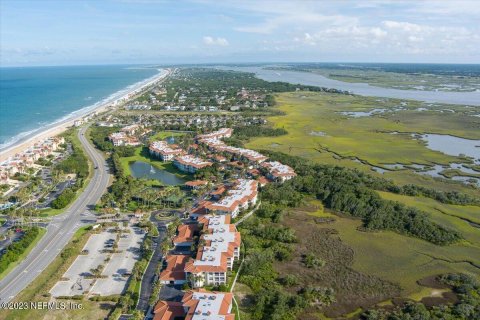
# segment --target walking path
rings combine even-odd
[[[242,223],[242,222],[248,218],[258,209],[261,204],[261,202],[260,200],[256,207],[251,210],[251,211],[244,215],[241,219],[234,223],[235,226],[237,226]]]

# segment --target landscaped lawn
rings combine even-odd
[[[181,132],[163,131],[160,131],[148,139],[151,141],[159,140],[163,140],[170,137],[173,137],[182,136],[186,134]]]
[[[164,162],[160,160],[151,157],[146,147],[140,146],[135,149],[135,154],[130,157],[121,157],[120,160],[122,168],[126,175],[131,175],[131,172],[129,164],[138,161],[144,162],[148,163],[161,170],[165,170],[171,173],[173,173],[182,178],[186,180],[190,180],[193,178],[192,175],[187,174],[180,171],[174,166],[172,162]]]

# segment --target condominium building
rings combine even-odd
[[[258,181],[249,179],[238,179],[233,187],[226,192],[226,196],[216,202],[211,203],[206,207],[209,212],[222,215],[229,214],[233,217],[236,217],[241,210],[245,210],[252,206],[256,204],[258,196]]]
[[[174,160],[174,164],[179,170],[190,173],[194,173],[199,170],[203,168],[211,166],[213,163],[191,155],[180,155],[182,156],[177,156]]]
[[[138,124],[133,124],[131,125],[130,125],[123,127],[120,131],[125,133],[129,135],[134,135],[142,127]]]
[[[273,161],[271,162],[266,162],[262,163],[262,167],[266,168],[269,171],[267,175],[268,178],[274,181],[281,182],[285,182],[283,181],[289,180],[296,176],[296,174],[294,170],[289,166],[281,163],[277,161]]]
[[[175,145],[169,145],[167,142],[163,141],[155,141],[150,144],[149,149],[150,154],[161,159],[163,161],[169,161],[173,160],[176,156],[182,155],[184,152],[182,149]]]
[[[136,146],[140,145],[140,143],[136,137],[132,137],[127,135],[125,132],[121,131],[122,132],[116,132],[112,133],[109,135],[109,139],[113,144],[113,145],[117,147],[120,146]]]
[[[231,154],[238,160],[243,159],[253,163],[261,163],[269,158],[260,153],[253,150],[248,149],[229,146],[222,142],[218,136],[214,131],[213,133],[205,135],[201,135],[197,137],[199,143],[202,143],[207,145],[209,149],[218,152],[223,152]]]
[[[229,128],[222,128],[218,130],[207,134],[198,135],[196,140],[211,139],[220,139],[232,137],[231,136],[233,132],[233,129]]]
[[[230,215],[215,216],[211,215],[207,215],[199,218],[199,223],[203,225],[203,233],[200,239],[200,242],[196,257],[191,259],[186,263],[185,268],[186,278],[194,288],[202,287],[206,285],[219,285],[227,283],[227,271],[232,270],[234,261],[239,258],[240,252],[241,236],[234,224],[230,224]]]
[[[232,312],[232,308],[233,294],[231,293],[214,291],[210,292],[203,289],[194,289],[186,292],[181,301],[158,301],[153,310],[154,315],[153,320],[175,320],[179,319],[192,320],[234,320],[236,316]]]

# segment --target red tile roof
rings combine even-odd
[[[167,266],[160,274],[160,280],[167,281],[184,280],[186,279],[184,270],[186,264],[190,257],[189,255],[168,255],[166,258]]]

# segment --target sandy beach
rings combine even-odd
[[[56,136],[62,133],[74,125],[75,121],[84,119],[84,118],[94,114],[101,113],[111,108],[116,108],[118,104],[124,102],[133,95],[144,89],[144,88],[164,79],[173,71],[169,69],[161,69],[162,71],[154,76],[134,84],[125,89],[119,91],[108,98],[101,103],[94,104],[92,107],[85,108],[85,110],[79,110],[78,114],[58,122],[52,124],[43,129],[33,132],[17,141],[13,144],[5,148],[0,150],[0,162],[4,161],[18,153],[22,152],[38,142],[45,140],[46,138]]]

